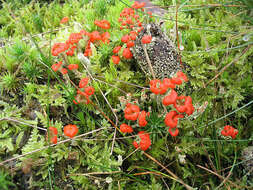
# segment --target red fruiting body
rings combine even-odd
[[[135,140],[133,143],[133,145],[136,147],[134,148],[139,148],[144,151],[145,151],[150,147],[151,143],[150,137],[149,134],[143,131],[140,131],[138,134],[138,135],[140,139],[139,145]]]
[[[56,127],[51,127],[50,125],[49,130],[50,143],[57,144],[57,137],[58,131]],[[47,133],[46,138],[48,138],[48,134]]]
[[[136,35],[134,34],[130,34],[131,41],[132,40],[136,40]]]
[[[86,86],[84,90],[85,92],[88,96],[93,95],[95,90],[92,86],[88,86],[87,88]]]
[[[188,78],[187,77],[182,71],[178,71],[176,75],[178,75],[176,76],[186,82],[188,82]]]
[[[120,57],[118,56],[113,55],[112,58],[112,62],[115,64],[119,64],[120,60]]]
[[[174,89],[175,88],[175,84],[173,83],[171,79],[165,78],[163,80],[163,84],[168,88],[173,88]]]
[[[181,105],[177,105],[177,101],[173,104],[177,111],[181,113],[185,113],[184,112],[188,115],[190,115],[194,112],[194,108],[192,104],[192,98],[189,96],[181,96],[177,97],[177,100],[184,100],[184,103]]]
[[[175,111],[169,111],[171,112],[167,113],[164,121],[166,125],[167,126],[173,128],[175,128],[176,127],[178,122],[178,118],[183,118],[184,116],[180,114],[179,114]]]
[[[113,53],[116,54],[120,51],[121,47],[122,46],[117,46],[113,49]]]
[[[139,15],[134,15],[134,19],[138,19],[139,17]]]
[[[71,138],[72,138],[78,133],[78,129],[76,125],[68,124],[70,125],[66,125],[64,128],[64,132],[65,136],[67,136]]]
[[[110,29],[110,24],[107,20],[103,20],[99,21],[100,20],[96,20],[95,19],[94,24],[103,29]]]
[[[57,136],[56,135],[50,138],[50,143],[57,144]]]
[[[62,74],[64,75],[68,73],[68,70],[66,68],[62,68],[61,71]]]
[[[125,35],[123,36],[122,36],[121,40],[123,43],[127,43],[130,39],[129,35]]]
[[[150,43],[152,39],[153,38],[149,35],[144,35],[142,38],[141,42],[144,44]]]
[[[126,107],[124,111],[125,115],[125,119],[134,121],[137,120],[139,115],[140,109],[137,105],[134,105],[130,103],[129,103],[125,105],[127,106]]]
[[[129,48],[125,48],[123,51],[123,55],[122,53],[123,57],[125,57],[127,59],[131,59],[133,57],[132,53]]]
[[[162,94],[166,93],[167,89],[167,88],[160,80],[156,79],[152,80],[150,82],[150,88],[151,92],[153,92],[155,94]]]
[[[163,105],[167,106],[175,103],[177,99],[177,92],[176,91],[172,89],[169,95],[168,95],[163,98],[163,102],[162,100]]]
[[[172,78],[171,79],[172,83],[176,84],[177,85],[181,85],[182,84],[182,80],[178,77],[174,77]]]
[[[110,36],[109,32],[105,32],[101,34],[101,36],[102,40],[101,38],[102,42],[109,44],[110,40],[109,41],[110,38]]]
[[[57,71],[58,71],[62,64],[62,61],[58,61],[60,62],[54,64],[51,66],[52,70],[56,72]]]
[[[138,3],[140,2],[135,1],[133,5],[131,7],[134,9],[139,9],[144,7],[145,6],[145,2]]]
[[[51,133],[52,131],[53,135],[57,135],[58,133],[58,131],[56,127],[51,127],[50,125],[49,129]]]
[[[132,133],[133,131],[132,127],[124,123],[120,125],[120,131],[124,133]]]
[[[61,53],[65,51],[69,48],[69,45],[65,43],[55,43],[52,47],[51,52],[53,56],[57,56]]]
[[[139,114],[138,121],[139,126],[142,127],[146,126],[147,124],[146,117],[147,113],[145,111],[141,111]]]
[[[126,23],[130,25],[134,23],[133,22],[131,18],[132,17],[128,17],[126,20]]]
[[[80,40],[81,38],[82,40],[82,34],[78,33],[71,33],[68,40],[68,43],[73,45],[74,44],[79,42]]]
[[[151,19],[152,17],[152,12],[147,12],[148,16],[149,14]]]
[[[79,67],[78,64],[71,64],[67,66],[69,70],[79,69],[77,68]]]
[[[227,124],[221,132],[222,135],[225,136],[231,136],[233,139],[236,138],[237,133],[238,135],[238,130],[237,130],[231,126],[228,125]]]
[[[69,19],[68,17],[66,17],[62,18],[63,19],[59,22],[62,24],[67,23]]]
[[[89,80],[89,78],[87,77],[83,78],[82,78],[79,83],[79,88],[83,88],[88,84]]]
[[[170,135],[174,137],[178,135],[179,133],[179,132],[178,128],[169,128],[169,133],[172,134]],[[172,131],[173,129],[174,131],[175,132]]]
[[[96,41],[98,41],[102,39],[99,32],[97,31],[92,31],[94,32],[90,33],[90,40],[92,43]]]
[[[127,47],[130,48],[134,46],[135,45],[133,41],[128,41],[127,43]]]
[[[77,93],[79,96],[78,98],[80,99],[79,103],[82,102],[86,103],[84,104],[89,104],[90,102],[89,95],[87,93],[83,92],[80,90],[78,90]],[[85,99],[83,99],[84,96]]]

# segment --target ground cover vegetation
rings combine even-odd
[[[59,1],[7,0],[0,3],[0,141],[0,189],[190,189],[252,189],[253,143],[253,50],[252,3],[248,1],[221,1],[209,0],[204,3],[200,0],[186,1],[171,1],[157,0],[151,2],[162,7],[166,13],[160,14],[151,13],[142,1],[116,0],[79,0]],[[156,23],[174,44],[179,56],[180,70],[165,78],[156,78],[150,62],[148,52],[155,37],[149,33],[143,34],[152,23]],[[137,42],[141,45],[149,65],[141,69],[134,52]],[[142,70],[150,70],[146,74]]]

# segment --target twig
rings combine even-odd
[[[155,79],[155,75],[152,67],[151,62],[148,55],[146,47],[143,43],[142,46],[144,51],[144,55],[145,54],[148,65],[150,69],[150,71],[152,75],[153,79]]]
[[[139,148],[136,149],[131,153],[125,157],[122,161],[122,162],[132,155],[133,154],[139,150]]]
[[[19,121],[14,118],[9,118],[8,117],[0,119],[0,121],[5,120],[14,122],[29,126],[30,127],[38,129],[45,131],[47,131],[47,129],[35,126],[21,121]]]
[[[66,174],[69,176],[79,176],[94,175],[105,175],[119,173],[123,172],[121,171],[113,171],[111,172],[93,172],[81,174]]]
[[[114,147],[116,135],[117,131],[115,127],[113,138],[111,150],[110,155],[112,155]]]
[[[173,179],[185,186],[186,189],[188,190],[192,190],[194,189],[190,186],[186,184],[177,176],[171,171],[167,168],[164,166],[154,158],[150,155],[143,151],[143,154],[150,159],[156,163],[168,172],[172,177],[172,179]]]
[[[160,176],[161,176],[163,175],[156,172],[150,171],[148,171],[146,172],[135,173],[132,175],[136,176],[141,175],[154,174]]]
[[[226,178],[216,173],[211,170],[209,170],[209,169],[204,167],[200,165],[197,165],[198,167],[207,171],[215,175],[220,178],[224,179]],[[234,186],[240,189],[240,186],[239,186],[231,181],[230,180],[226,180],[229,182]]]
[[[104,83],[112,87],[117,89],[123,93],[126,94],[128,93],[123,90],[117,87],[116,86],[106,82],[98,79],[96,78],[94,78],[95,80],[100,82],[103,83]]]
[[[249,49],[249,48],[253,46],[252,44],[250,45],[243,50],[242,53],[231,62],[225,66],[224,65],[223,69],[221,69],[219,73],[214,77],[210,80],[204,85],[205,87],[210,83],[216,79],[230,66],[234,63],[238,61],[240,57],[244,55]]]

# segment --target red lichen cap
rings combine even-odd
[[[72,138],[78,133],[78,129],[76,125],[68,124],[70,125],[66,125],[64,128],[64,132],[65,136],[67,136],[71,138]]]
[[[130,40],[130,36],[128,35],[124,35],[123,37],[122,35],[121,42],[126,43]]]
[[[145,6],[145,2],[138,3],[140,2],[135,1],[133,5],[131,7],[134,9],[139,9],[144,7]]]
[[[132,133],[133,131],[132,127],[124,123],[120,125],[120,131],[124,133]]]
[[[237,130],[231,126],[230,125],[226,125],[225,127],[224,125],[224,128],[221,132],[222,135],[225,136],[231,136],[233,139],[236,138],[237,133],[238,135],[238,130]]]
[[[88,86],[84,88],[84,92],[89,96],[94,94],[95,90],[92,86]]]
[[[178,71],[176,75],[178,75],[176,76],[186,82],[188,81],[188,79],[186,75],[181,71]]]
[[[57,56],[61,53],[65,51],[69,48],[69,44],[63,43],[55,43],[52,47],[51,52],[53,56]]]
[[[148,123],[146,120],[146,118],[147,114],[146,111],[142,111],[139,113],[138,122],[139,126],[142,127],[146,126]]]
[[[152,36],[150,35],[144,35],[142,38],[141,42],[144,44],[147,44],[151,42],[152,38]]]
[[[93,44],[93,42],[101,40],[102,38],[99,32],[97,31],[92,31],[94,32],[90,33],[90,40]]]
[[[68,43],[73,45],[74,44],[79,42],[82,38],[82,34],[80,33],[71,33],[68,40]]]
[[[151,146],[151,142],[150,135],[144,131],[140,131],[138,134],[139,138],[140,138],[140,142],[138,144],[135,140],[133,143],[133,144],[136,149],[139,148],[144,151],[145,151]]]
[[[78,67],[78,64],[70,64],[67,66],[69,70],[73,70],[78,69],[79,65]]]
[[[87,77],[83,78],[82,78],[79,83],[79,88],[83,88],[88,84],[89,80],[89,78]]]
[[[68,73],[68,70],[66,68],[62,68],[61,71],[62,74],[64,75]]]
[[[164,106],[165,105],[166,106],[176,103],[177,97],[178,96],[176,91],[172,89],[169,95],[168,95],[164,97],[162,102]]]
[[[125,57],[127,59],[131,59],[133,56],[131,50],[129,48],[125,48],[123,51],[123,55],[122,53],[123,57]]]
[[[120,52],[121,46],[116,46],[113,50],[113,51],[114,54],[118,54],[119,50]]]
[[[62,64],[62,61],[58,61],[60,62],[54,64],[51,66],[52,70],[56,72],[57,71],[58,71]]]
[[[124,111],[125,115],[125,119],[134,121],[137,120],[139,115],[140,109],[138,106],[130,103],[126,104],[126,107]]]
[[[110,29],[110,25],[109,21],[105,20],[100,20],[102,21],[96,20],[95,19],[94,24],[103,29]]]
[[[115,55],[112,55],[112,62],[115,64],[119,64],[120,60],[120,57]]]
[[[57,135],[58,133],[58,131],[56,127],[54,127],[50,126],[49,129],[53,134],[53,135]]]
[[[178,136],[179,132],[178,128],[171,128],[170,126],[169,130],[168,130],[171,135],[171,136],[175,137]]]
[[[59,22],[62,24],[66,23],[70,20],[69,19],[68,17],[63,17],[61,21]]]
[[[101,38],[102,42],[109,44],[110,40],[109,41],[110,37],[110,36],[109,32],[105,32],[101,34]]]
[[[185,117],[181,114],[178,114],[177,112],[173,110],[174,111],[169,111],[171,112],[167,113],[164,121],[166,125],[167,126],[171,128],[173,128],[177,127],[178,122],[178,118],[182,118]]]

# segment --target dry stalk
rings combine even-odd
[[[216,173],[211,170],[209,170],[209,169],[204,167],[200,165],[197,165],[198,167],[207,171],[213,174],[222,179],[224,179],[226,178],[222,176],[217,173]],[[230,180],[226,180],[229,182],[234,186],[239,189],[240,189],[240,186],[239,186],[231,181]]]
[[[146,59],[151,73],[153,78],[154,79],[155,79],[155,75],[153,70],[152,65],[147,52],[146,46],[143,44],[142,45]]]
[[[193,190],[193,188],[185,183],[182,181],[184,180],[182,180],[171,171],[167,168],[164,166],[154,158],[150,155],[143,151],[143,154],[151,160],[153,161],[168,172],[172,177],[171,178],[185,186],[186,189],[189,190]]]
[[[234,63],[238,61],[240,57],[244,55],[253,45],[250,45],[244,49],[241,54],[234,59],[232,60],[234,61],[232,61],[221,69],[217,75],[210,80],[204,85],[205,87],[210,83],[216,79],[230,66]]]

